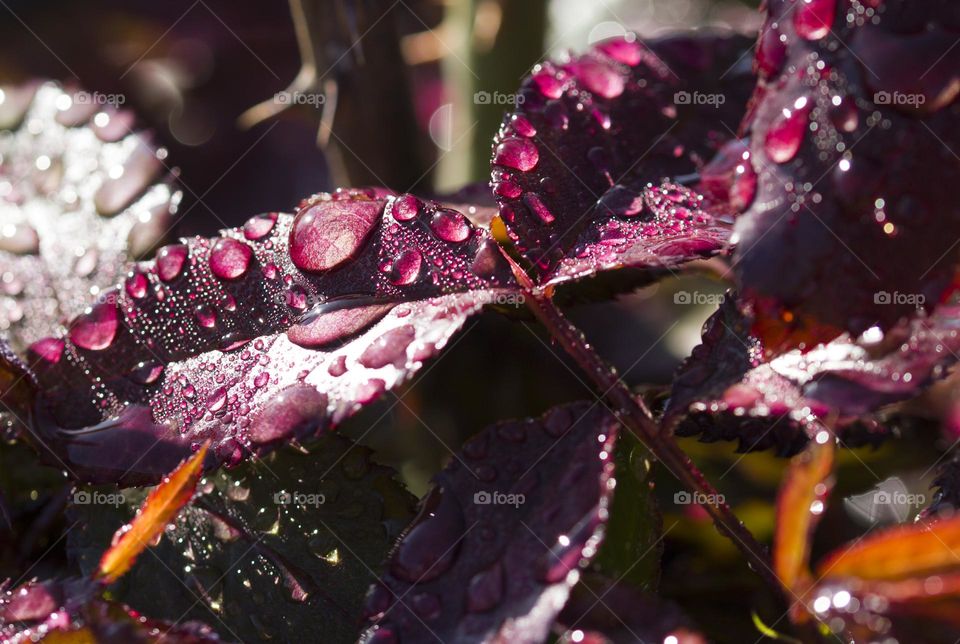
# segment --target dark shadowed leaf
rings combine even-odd
[[[920,305],[934,307],[953,280],[960,226],[960,201],[954,189],[960,166],[960,104],[955,100],[960,88],[960,49],[953,46],[958,37],[958,3],[945,0],[917,3],[906,0],[880,0],[865,2],[771,0],[756,54],[761,80],[745,129],[750,141],[751,159],[759,180],[756,200],[736,226],[736,266],[741,288],[758,306],[757,326],[769,352],[829,340],[845,330],[857,335],[877,324],[885,331]]]
[[[99,593],[100,588],[87,579],[69,579],[60,581],[32,581],[8,590],[0,582],[0,639],[7,644],[17,644],[37,641],[64,644],[90,644],[120,642],[135,644],[199,644],[221,641],[208,626],[190,621],[167,622],[150,619],[120,604],[102,598]]]
[[[705,440],[739,440],[743,450],[774,448],[784,455],[795,453],[821,428],[818,420],[835,413],[835,426],[843,444],[852,445],[881,438],[888,433],[877,425],[878,411],[884,406],[915,397],[932,382],[944,377],[960,351],[960,308],[945,305],[929,316],[920,316],[885,333],[874,327],[854,342],[847,335],[805,353],[796,349],[764,362],[761,341],[749,334],[750,320],[741,313],[734,298],[729,296],[705,325],[703,342],[679,369],[665,414],[668,423],[679,423],[677,433],[684,435],[701,434]]]
[[[333,434],[313,442],[309,453],[289,446],[231,470],[219,470],[200,481],[195,498],[156,546],[140,558],[134,568],[110,589],[116,597],[144,613],[168,619],[189,618],[209,623],[224,639],[248,642],[269,641],[296,641],[323,623],[323,642],[355,642],[364,594],[378,572],[393,540],[412,517],[414,500],[395,479],[393,470],[372,461],[370,451]],[[74,504],[70,517],[84,520],[69,536],[69,548],[85,573],[96,571],[99,554],[109,543],[111,530],[129,519],[137,506],[137,490],[124,490],[121,505]],[[109,499],[109,490],[87,490],[91,498]]]
[[[662,600],[651,594],[641,592],[627,584],[617,583],[598,575],[587,575],[574,589],[569,600],[557,620],[556,629],[562,633],[559,641],[563,644],[624,644],[640,642],[669,642],[673,644],[705,644],[706,639],[694,630],[689,621],[675,605]]]
[[[513,277],[489,234],[472,226],[460,213],[407,195],[388,197],[372,189],[319,195],[303,203],[296,217],[274,213],[259,216],[212,239],[194,238],[159,249],[155,260],[136,264],[121,285],[104,293],[93,307],[73,321],[67,335],[38,341],[31,348],[41,392],[33,415],[35,428],[76,476],[93,482],[152,483],[205,440],[212,440],[210,463],[235,464],[284,440],[328,429],[407,378],[441,350],[470,315],[512,293]]]
[[[126,262],[150,250],[169,231],[181,194],[171,186],[169,171],[164,167],[165,149],[155,149],[148,133],[131,131],[132,115],[99,102],[107,95],[63,90],[52,83],[0,88],[0,331],[20,352],[31,342],[56,332],[64,321],[80,313],[94,296],[118,281]]]
[[[505,422],[488,428],[469,441],[452,463],[434,479],[435,486],[423,501],[419,515],[391,555],[387,572],[368,594],[366,613],[373,625],[363,641],[380,642],[430,640],[472,642],[505,641],[524,643],[542,642],[579,576],[579,567],[595,555],[614,485],[612,453],[618,422],[601,407],[582,403],[555,408],[539,419]]]
[[[710,36],[668,38],[645,45],[632,36],[603,42],[565,63],[549,62],[537,66],[518,92],[519,108],[504,120],[493,151],[493,185],[502,218],[524,256],[535,265],[543,283],[556,283],[625,265],[654,273],[719,251],[727,241],[728,228],[707,211],[699,194],[672,182],[697,172],[723,144],[733,139],[753,83],[744,38]],[[747,175],[738,183],[738,192],[753,179]]]

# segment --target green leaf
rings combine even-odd
[[[213,472],[199,482],[195,499],[157,545],[142,556],[130,573],[111,588],[115,597],[142,612],[161,619],[196,619],[211,624],[225,639],[246,641],[300,641],[322,623],[324,642],[355,642],[363,597],[397,535],[412,517],[414,500],[395,479],[393,469],[372,462],[371,451],[331,434],[313,443],[309,452],[291,446],[235,469]],[[99,502],[73,506],[71,512],[84,520],[70,536],[70,550],[86,575],[94,569],[114,530],[133,515],[142,490],[125,490],[120,504],[111,508],[107,489],[88,490],[100,493]]]
[[[615,451],[616,475],[617,485],[614,494],[604,540],[592,565],[593,569],[609,578],[625,582],[642,591],[654,591],[659,583],[661,556],[663,551],[662,532],[662,519],[652,489],[650,454],[642,444],[631,434],[625,432],[620,435]]]

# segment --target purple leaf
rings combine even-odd
[[[95,103],[96,94],[66,91],[51,83],[2,89],[3,102],[0,106],[0,128],[7,130],[0,139],[0,276],[0,330],[18,351],[39,338],[54,333],[65,320],[81,312],[92,297],[118,280],[126,262],[150,250],[169,231],[181,194],[173,188],[163,161],[166,151],[155,149],[148,133],[131,133],[132,115]]]
[[[955,99],[960,88],[960,50],[952,46],[959,35],[957,3],[878,0],[870,3],[770,0],[756,55],[761,78],[746,126],[753,165],[760,178],[755,201],[736,226],[737,249],[735,263],[741,289],[757,306],[757,328],[770,352],[829,340],[845,330],[856,335],[877,324],[885,331],[919,306],[934,307],[953,280],[956,257],[955,241],[960,232],[960,200],[953,188],[960,169],[960,106]]]
[[[514,279],[491,238],[457,212],[405,195],[390,197],[370,190],[318,195],[303,203],[296,217],[273,213],[259,216],[212,239],[195,238],[162,248],[154,261],[137,264],[119,287],[106,292],[93,307],[73,321],[67,334],[31,345],[40,389],[33,416],[35,428],[76,476],[94,482],[134,483],[155,480],[206,439],[213,440],[211,463],[236,464],[251,452],[263,452],[279,442],[329,429],[407,378],[441,350],[471,314],[513,290]]]
[[[553,409],[540,419],[506,422],[488,428],[464,445],[462,452],[435,480],[435,486],[422,503],[420,514],[393,552],[386,575],[369,592],[366,612],[374,626],[366,633],[366,642],[419,641],[436,638],[442,641],[482,641],[541,642],[578,578],[578,568],[595,554],[614,484],[612,450],[618,422],[598,406],[579,403]]]
[[[928,317],[923,315],[883,333],[876,326],[855,341],[846,336],[804,352],[796,349],[764,362],[762,343],[749,333],[750,319],[739,312],[736,300],[729,296],[705,325],[703,342],[679,369],[665,414],[666,423],[682,422],[677,432],[684,435],[702,434],[705,439],[739,439],[743,449],[763,449],[774,445],[782,455],[796,453],[820,428],[819,420],[835,415],[835,426],[841,439],[850,446],[886,435],[879,425],[877,412],[884,406],[916,397],[928,384],[947,376],[948,367],[956,362],[960,344],[960,307],[944,306]]]
[[[492,183],[507,230],[526,258],[537,267],[542,283],[557,283],[625,265],[655,272],[689,260],[714,254],[726,245],[728,227],[704,208],[701,195],[674,184],[679,178],[696,172],[725,143],[733,138],[754,81],[746,60],[744,38],[712,36],[678,37],[642,44],[633,38],[606,41],[565,63],[548,62],[537,66],[518,92],[519,108],[504,121],[494,146]]]
[[[175,644],[199,644],[221,641],[209,627],[197,622],[168,623],[147,618],[122,605],[105,599],[99,594],[100,588],[86,579],[69,579],[60,581],[29,581],[16,588],[4,589],[5,583],[0,583],[0,639],[11,644],[44,640],[48,638],[73,642],[133,642]]]

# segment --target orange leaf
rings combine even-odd
[[[799,590],[799,585],[809,579],[809,560],[811,536],[824,508],[824,500],[832,484],[830,480],[834,462],[834,442],[830,440],[823,444],[811,441],[809,448],[792,460],[779,492],[777,506],[777,526],[774,539],[773,560],[774,571],[784,585],[791,590]]]
[[[137,557],[158,537],[192,497],[197,483],[202,473],[202,467],[209,445],[209,440],[194,456],[182,463],[151,492],[133,521],[119,529],[114,536],[112,546],[104,553],[95,577],[106,584],[114,582],[129,570]]]
[[[864,538],[848,548],[835,551],[821,562],[818,568],[820,576],[833,578],[842,577],[855,577],[866,580],[894,580],[927,575],[932,573],[960,571],[960,515],[948,519],[932,520],[892,528]]]

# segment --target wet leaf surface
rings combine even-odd
[[[591,50],[564,63],[547,62],[537,66],[518,92],[519,108],[506,119],[494,144],[492,186],[500,204],[500,215],[521,252],[535,266],[543,283],[557,283],[628,265],[656,274],[686,261],[716,254],[727,242],[728,228],[717,216],[727,208],[706,209],[701,195],[675,182],[700,170],[723,144],[733,139],[754,81],[744,56],[747,45],[742,38],[710,35],[700,37],[680,36],[642,44],[633,36],[602,42]],[[749,175],[733,191],[748,191]]]
[[[132,131],[132,114],[93,102],[94,94],[63,89],[52,83],[0,88],[0,217],[0,332],[21,353],[29,343],[58,331],[62,324],[85,309],[91,299],[119,280],[125,263],[149,251],[169,233],[180,198],[165,164],[166,150],[155,148],[149,133]]]
[[[159,621],[145,617],[127,607],[100,597],[97,586],[86,579],[69,579],[57,581],[31,581],[7,590],[0,583],[0,637],[7,644],[18,644],[37,641],[66,644],[95,644],[101,642],[127,642],[141,644],[197,644],[221,641],[210,628],[200,623],[185,621],[175,623]]]
[[[700,434],[704,440],[739,440],[743,450],[774,448],[784,456],[798,452],[820,428],[819,420],[835,413],[838,436],[847,447],[880,439],[888,433],[877,424],[881,407],[917,396],[929,384],[946,376],[960,349],[960,311],[954,306],[943,306],[928,317],[923,315],[884,334],[876,327],[854,341],[845,336],[804,353],[796,349],[765,362],[762,343],[750,333],[750,321],[738,309],[735,299],[730,295],[705,325],[703,342],[679,369],[665,414],[668,422],[678,423],[677,432],[682,435]]]
[[[209,623],[226,641],[295,641],[322,622],[324,642],[355,642],[364,593],[379,570],[393,540],[411,518],[414,500],[396,480],[391,469],[373,462],[370,451],[332,434],[309,443],[309,452],[287,446],[262,459],[209,474],[199,483],[196,497],[158,543],[111,590],[116,597],[144,613],[168,619],[187,618]],[[85,574],[96,570],[100,552],[109,544],[112,529],[130,519],[142,494],[133,489],[123,491],[120,504],[74,504],[69,514],[83,523],[69,535],[69,549]],[[106,500],[111,491],[105,487],[86,490]]]
[[[542,642],[579,576],[578,568],[596,554],[598,539],[607,517],[607,505],[614,486],[612,453],[618,422],[598,406],[579,403],[553,409],[538,420],[510,421],[489,427],[468,442],[450,465],[434,478],[435,486],[422,502],[420,513],[392,553],[386,573],[368,594],[366,612],[373,625],[363,641],[376,642],[428,640]]]
[[[386,197],[382,191],[365,190],[319,195],[303,203],[296,216],[268,213],[212,239],[194,238],[161,248],[153,261],[136,264],[123,281],[72,322],[68,334],[39,341],[30,347],[41,392],[33,410],[34,428],[76,477],[93,482],[152,483],[205,440],[212,441],[210,464],[233,464],[284,441],[329,429],[408,377],[442,349],[471,314],[514,293],[513,278],[488,234],[472,226],[460,213],[407,195]]]
[[[756,62],[762,76],[744,129],[750,142],[751,161],[759,178],[756,199],[737,223],[735,265],[741,289],[758,307],[757,329],[770,352],[831,339],[846,330],[857,336],[874,325],[888,329],[919,306],[934,307],[952,283],[957,256],[954,242],[960,232],[960,202],[953,188],[960,166],[955,150],[960,149],[960,104],[955,100],[960,87],[960,52],[952,45],[959,35],[956,3],[939,1],[918,4],[904,0],[859,2],[773,0],[767,3],[769,14],[760,36]]]

